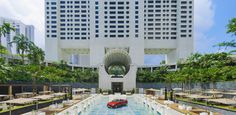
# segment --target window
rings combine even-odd
[[[56,16],[51,16],[51,19],[56,19]]]
[[[110,35],[110,37],[116,37],[116,35]]]
[[[111,25],[110,28],[116,28],[116,26],[115,25]]]
[[[51,2],[51,5],[56,5],[56,2]]]
[[[81,1],[81,4],[86,4],[86,1]]]
[[[115,21],[110,21],[110,23],[114,24],[115,23],[117,22]]]
[[[123,5],[125,3],[123,2],[118,2],[118,5]]]
[[[124,11],[118,11],[118,14],[124,14]]]
[[[113,6],[111,7],[109,8],[111,9],[115,9],[117,8]]]
[[[118,28],[124,28],[124,26],[122,25],[118,25]]]
[[[57,37],[57,35],[51,35],[51,37]]]
[[[123,6],[119,6],[118,9],[124,9],[124,7]]]
[[[181,37],[186,37],[186,35],[181,35]]]
[[[110,5],[115,5],[117,3],[115,2],[110,2]]]
[[[124,30],[118,30],[118,33],[124,33]]]
[[[119,38],[124,37],[124,35],[118,35]]]
[[[58,23],[55,21],[51,21],[52,24]]]
[[[51,7],[52,10],[55,10],[57,8],[55,7]]]

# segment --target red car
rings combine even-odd
[[[125,106],[129,103],[128,102],[126,99],[114,99],[116,100],[112,100],[112,101],[107,103],[107,107],[110,108],[116,108],[120,107]]]

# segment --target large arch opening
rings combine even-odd
[[[122,49],[113,49],[111,50],[106,53],[104,61],[105,67],[106,72],[110,75],[121,77],[122,77],[128,73],[130,68],[131,60],[130,56],[129,56],[128,52]]]

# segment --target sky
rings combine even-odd
[[[226,26],[230,18],[236,17],[235,7],[236,3],[236,0],[194,0],[194,24],[195,22],[194,29],[194,52],[205,53],[210,53],[217,52],[218,48],[212,46],[218,43],[224,41],[229,41],[236,38],[231,35],[225,33],[227,32]],[[44,49],[45,45],[44,31],[44,0],[0,0],[0,17],[5,17],[19,20],[26,24],[33,25],[35,26],[35,44]],[[157,56],[149,55],[145,57],[145,64],[150,65],[154,65],[159,64],[160,60],[164,59],[164,56]]]

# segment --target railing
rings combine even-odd
[[[95,104],[95,100],[96,101],[101,97],[96,94],[95,94],[90,97],[78,103],[63,111],[57,114],[58,115],[80,115],[82,112],[83,111],[87,109],[93,104]]]

